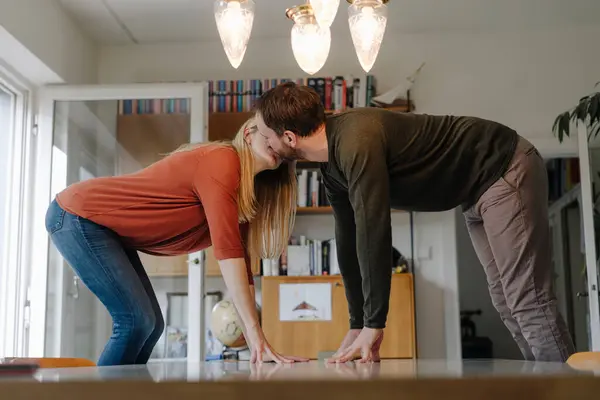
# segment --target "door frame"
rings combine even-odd
[[[29,251],[30,259],[27,265],[31,265],[28,295],[29,307],[29,333],[27,354],[31,357],[44,357],[45,349],[48,257],[50,242],[45,226],[45,214],[50,203],[52,154],[55,104],[58,101],[99,101],[106,100],[190,98],[190,142],[208,142],[208,84],[204,82],[189,83],[116,84],[100,85],[51,85],[40,88],[37,100],[38,109],[36,146],[33,156],[35,161],[33,183],[27,197],[33,199],[29,222],[30,230]],[[204,272],[201,264],[194,261],[203,258],[203,251],[188,255],[189,264],[188,283],[189,298],[188,313],[188,361],[204,361]]]
[[[588,130],[585,121],[577,120],[577,135],[580,165],[582,213],[586,264],[588,292],[589,312],[590,339],[589,346],[591,351],[600,351],[600,311],[598,285],[598,280],[597,257],[596,251],[593,208],[592,200],[593,196],[592,187],[592,178],[590,166],[590,158],[588,138]]]

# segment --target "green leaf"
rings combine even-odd
[[[557,131],[557,127],[558,125],[562,114],[556,117],[552,126],[552,130],[556,135]]]
[[[559,124],[559,139],[564,137],[565,133],[568,137],[569,136],[570,130],[570,123],[569,116],[568,112],[564,113],[563,114],[561,120]]]
[[[598,124],[591,128],[590,129],[591,135],[594,139],[600,132],[600,124]]]
[[[596,93],[590,100],[590,106],[588,112],[588,113],[590,117],[590,125],[593,126],[600,121],[600,93]]]
[[[577,112],[578,108],[576,106],[570,113],[570,120],[575,123],[577,118]]]
[[[589,98],[587,98],[581,102],[578,108],[578,119],[585,121],[587,116],[587,111],[589,107]]]
[[[553,124],[553,128],[552,129],[558,137],[559,142],[562,142],[565,134],[569,137],[569,130],[570,124],[569,120],[570,116],[569,110],[558,115],[555,120]]]

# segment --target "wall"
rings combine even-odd
[[[384,91],[401,82],[423,62],[427,62],[412,93],[419,112],[434,113],[467,114],[494,119],[512,126],[525,136],[535,139],[536,144],[545,151],[562,151],[550,131],[555,115],[569,108],[599,80],[596,67],[600,61],[600,53],[588,50],[595,47],[600,28],[567,28],[559,30],[510,33],[484,33],[390,34],[386,35],[377,61],[371,72],[376,76],[379,91]],[[294,60],[288,38],[280,38],[256,40],[251,38],[245,58],[238,70],[234,70],[228,63],[220,43],[101,47],[100,52],[99,82],[122,82],[181,81],[211,79],[239,79],[269,77],[294,77],[305,76]],[[317,75],[348,74],[362,73],[354,52],[349,35],[334,35],[329,58],[325,66]]]
[[[0,0],[0,26],[20,43],[22,47],[11,45],[12,51],[5,54],[0,54],[0,58],[5,58],[15,69],[23,72],[31,82],[39,84],[65,82],[74,84],[83,83],[94,83],[97,78],[97,46],[86,36],[82,32],[69,16],[61,9],[56,0]],[[33,68],[32,63],[37,64]]]

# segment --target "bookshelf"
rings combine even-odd
[[[209,141],[232,139],[242,124],[253,115],[252,109],[254,101],[265,91],[287,80],[313,87],[321,96],[328,115],[334,114],[355,106],[365,106],[371,103],[371,99],[375,94],[375,78],[369,74],[356,78],[342,76],[290,79],[258,79],[225,81],[221,80],[209,81],[208,122]],[[125,150],[133,156],[142,168],[156,161],[165,154],[188,142],[190,126],[189,104],[187,99],[141,100],[132,99],[119,102],[117,121],[118,140]],[[298,218],[309,216],[330,215],[334,212],[327,202],[323,190],[318,199],[298,203],[297,214]],[[162,265],[152,259],[144,260],[148,267],[150,276],[185,276],[185,265],[182,258],[166,265],[163,258]],[[207,250],[208,266],[206,271],[208,276],[220,276],[218,265],[211,252]],[[302,160],[297,163],[297,170],[314,172],[319,170],[319,163]],[[406,102],[386,109],[399,112],[408,112],[414,109],[408,93]],[[261,275],[261,261],[253,263],[252,270],[255,275]],[[410,213],[411,245],[410,261],[414,259],[412,241],[413,219]],[[395,214],[403,211],[390,210]]]

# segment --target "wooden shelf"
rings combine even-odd
[[[343,276],[340,274],[336,274],[332,275],[304,275],[300,276],[278,275],[269,275],[265,276],[260,274],[260,278],[265,280],[288,281],[292,281],[305,280],[309,279],[319,281],[317,280],[329,281],[333,278],[340,278]],[[408,275],[412,276],[412,274],[408,272],[399,273],[391,271],[391,276],[404,275]]]
[[[403,105],[401,106],[382,107],[368,106],[371,108],[381,108],[392,111],[401,112],[407,112],[411,111],[410,107],[407,105]],[[334,114],[338,112],[342,112],[347,110],[351,110],[353,108],[345,108],[347,109],[337,110],[325,110],[325,115],[330,115]],[[360,107],[363,108],[365,107]]]
[[[332,207],[330,206],[323,206],[321,207],[297,207],[297,211],[296,214],[301,215],[308,215],[317,214],[315,215],[324,214],[332,214],[333,212]],[[406,213],[406,211],[402,210],[391,209],[392,214],[393,213]]]
[[[329,206],[324,206],[320,207],[298,207],[297,210],[297,214],[325,214],[332,213],[332,208]]]
[[[235,137],[240,127],[254,114],[251,112],[213,112],[209,114],[208,127],[209,139],[210,141],[223,140],[231,140]]]
[[[119,143],[128,152],[133,155],[138,155],[142,158],[135,157],[143,166],[148,165],[160,158],[160,154],[156,154],[158,149],[163,153],[173,151],[181,145],[189,142],[190,126],[190,115],[181,113],[173,113],[171,114],[120,114],[117,118],[117,135]]]

